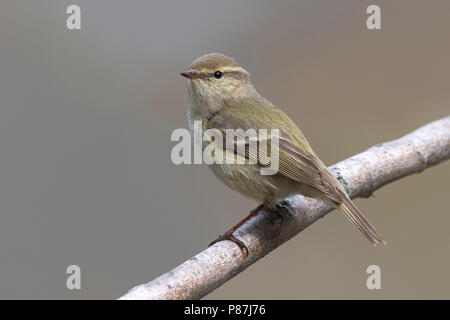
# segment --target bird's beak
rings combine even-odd
[[[181,72],[180,75],[189,79],[193,79],[197,78],[197,73],[194,71],[190,71],[186,72]]]

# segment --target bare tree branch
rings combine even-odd
[[[283,217],[282,222],[274,223],[272,214],[266,212],[262,212],[241,227],[235,234],[249,247],[249,255],[245,260],[243,254],[237,245],[229,241],[222,241],[203,251],[167,273],[148,283],[135,287],[119,299],[198,299],[208,294],[245,269],[331,211],[332,209],[321,201],[300,196],[295,196],[281,202],[278,208]],[[390,142],[379,144],[361,153],[332,166],[330,169],[344,186],[351,197],[368,197],[377,189],[391,182],[411,174],[420,172],[427,168],[450,158],[450,116],[428,124],[401,138]]]

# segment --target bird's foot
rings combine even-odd
[[[239,239],[233,234],[235,232],[230,230],[228,231],[222,235],[221,235],[215,240],[210,243],[209,243],[208,247],[212,246],[213,245],[218,242],[228,240],[233,242],[238,245],[240,249],[244,252],[244,259],[248,256],[249,252],[249,250],[248,248],[243,241]]]
[[[233,242],[238,245],[240,249],[244,252],[244,258],[248,257],[249,252],[249,248],[245,245],[243,241],[234,236],[234,232],[245,223],[251,219],[253,217],[259,214],[259,213],[264,207],[263,203],[262,205],[261,203],[258,207],[250,211],[249,215],[242,220],[232,228],[226,232],[222,235],[221,235],[215,240],[211,242],[208,246],[209,247],[220,241],[229,240]]]

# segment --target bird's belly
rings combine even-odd
[[[256,199],[265,204],[272,204],[276,201],[289,195],[299,192],[300,187],[300,183],[287,178],[279,174],[271,175],[261,175],[259,166],[250,164],[213,164],[209,166],[218,179],[232,189],[237,191],[247,197]]]

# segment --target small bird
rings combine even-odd
[[[345,190],[314,152],[298,127],[283,111],[260,95],[250,81],[250,74],[233,59],[218,53],[210,53],[194,60],[186,72],[182,72],[181,76],[188,78],[188,116],[189,126],[192,132],[194,121],[201,121],[203,129],[218,129],[224,137],[226,129],[278,129],[280,133],[279,147],[279,169],[275,175],[261,175],[260,170],[262,166],[260,162],[250,164],[248,160],[245,164],[214,164],[209,165],[216,177],[229,187],[248,197],[259,200],[261,204],[239,223],[215,240],[210,245],[223,240],[232,240],[248,255],[248,249],[244,243],[233,235],[234,231],[264,208],[271,208],[278,200],[294,194],[301,194],[305,196],[320,199],[342,211],[345,215],[367,238],[373,244],[386,243],[368,220],[349,198]]]

